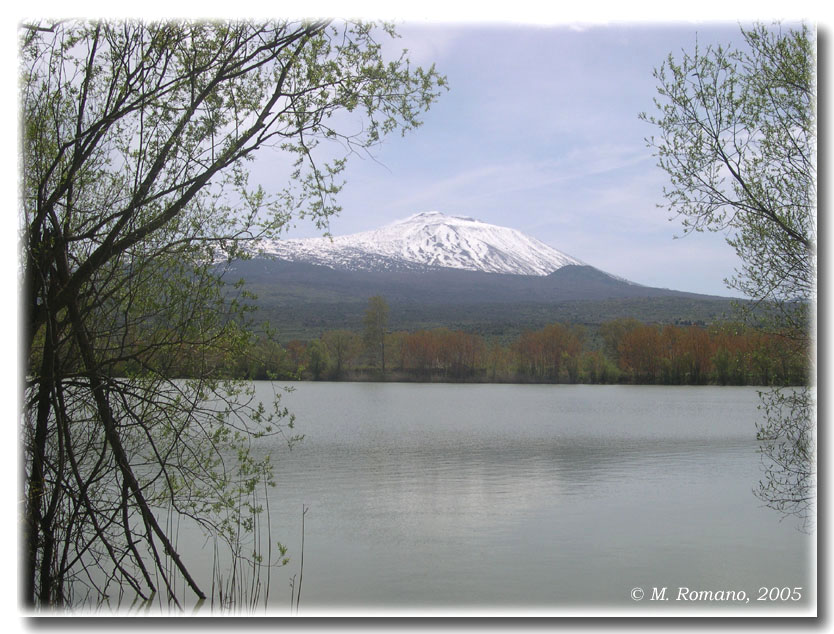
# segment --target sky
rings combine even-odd
[[[637,117],[641,111],[651,112],[657,86],[652,74],[670,52],[678,56],[696,45],[740,43],[739,20],[785,18],[791,21],[807,12],[802,0],[795,4],[797,15],[784,16],[785,3],[763,0],[750,7],[740,6],[731,14],[707,0],[700,14],[675,16],[643,5],[607,5],[595,12],[584,5],[561,5],[550,14],[521,9],[517,18],[508,4],[499,13],[487,5],[454,13],[426,2],[397,4],[394,16],[390,4],[366,7],[360,17],[395,19],[401,38],[386,43],[386,53],[395,58],[404,47],[415,64],[435,67],[448,78],[449,88],[423,116],[424,125],[402,137],[397,133],[387,137],[370,158],[352,157],[344,174],[346,183],[338,199],[343,211],[329,223],[333,236],[370,230],[423,211],[440,211],[517,229],[590,265],[644,285],[718,295],[736,295],[724,284],[740,263],[722,234],[683,234],[681,222],[663,208],[663,186],[669,181],[644,141],[657,130]],[[252,165],[254,180],[273,192],[282,189],[291,170],[286,156],[264,151]],[[246,6],[207,3],[203,15],[222,17],[261,16],[262,8],[247,14]],[[3,23],[7,28],[5,60],[15,59],[15,37],[11,30],[23,16],[9,16]],[[289,239],[322,234],[313,224],[301,220],[285,234]],[[111,3],[92,3],[84,15],[121,17]],[[10,152],[5,191],[16,192],[14,155]],[[6,91],[7,110],[14,111],[15,91]],[[13,248],[6,250],[9,271],[15,271]],[[173,4],[173,17],[194,14]],[[325,3],[317,14],[339,15]],[[50,2],[44,2],[46,14],[56,14]],[[2,233],[13,240],[15,227]],[[286,4],[288,17],[298,4]]]
[[[643,140],[655,131],[637,115],[652,110],[656,87],[652,72],[670,52],[692,51],[697,37],[700,44],[740,42],[738,19],[780,17],[782,2],[735,8],[731,16],[707,0],[701,14],[676,16],[644,5],[607,5],[595,12],[584,5],[561,6],[551,14],[521,9],[517,18],[508,4],[501,13],[486,5],[456,14],[428,2],[396,4],[396,15],[390,15],[392,4],[366,7],[361,17],[383,17],[395,19],[402,37],[385,45],[392,58],[406,47],[414,64],[435,66],[448,78],[449,88],[423,117],[424,125],[403,137],[395,132],[374,150],[374,159],[352,157],[345,174],[346,185],[338,197],[343,211],[330,222],[333,236],[370,230],[420,212],[434,210],[517,229],[592,266],[644,285],[719,295],[735,295],[724,283],[740,263],[722,234],[683,235],[681,222],[659,207],[667,178]],[[286,156],[263,153],[253,166],[253,180],[276,192],[283,187],[290,171]],[[247,14],[245,5],[214,4],[208,0],[203,15],[231,18]],[[322,233],[309,222],[298,222],[285,237],[314,237]],[[94,3],[83,13],[113,17],[113,4]],[[14,170],[5,170],[9,192],[15,192]],[[193,15],[194,7],[185,11],[172,6],[175,16]],[[13,60],[15,38],[4,39]],[[339,15],[326,6],[318,14]],[[287,3],[287,15],[300,4]]]
[[[406,47],[414,64],[435,66],[448,78],[449,88],[424,116],[424,125],[403,137],[395,133],[374,150],[374,160],[354,156],[345,173],[346,184],[338,199],[344,211],[330,222],[331,234],[340,235],[373,229],[419,212],[434,210],[517,229],[590,265],[644,285],[717,295],[736,295],[724,283],[739,263],[723,234],[683,234],[681,222],[661,207],[667,175],[658,166],[644,139],[657,130],[637,117],[641,111],[652,111],[657,86],[652,74],[670,52],[692,51],[697,39],[700,45],[739,43],[741,38],[737,21],[616,24],[612,25],[410,22],[399,23],[401,38],[386,46],[392,55]],[[265,156],[256,162],[254,178],[269,188],[287,174],[278,157]],[[299,222],[286,235],[294,238],[321,235],[311,223]]]
[[[693,50],[697,38],[699,45],[741,43],[738,22],[725,22],[598,25],[519,25],[508,23],[400,23],[395,47],[407,48],[414,64],[435,65],[448,79],[449,87],[425,115],[423,126],[405,136],[393,135],[374,151],[374,160],[354,157],[345,174],[346,185],[340,195],[341,214],[330,221],[331,234],[340,235],[373,229],[419,212],[435,210],[517,229],[592,266],[644,285],[717,295],[736,295],[724,283],[739,263],[723,234],[683,234],[681,222],[663,208],[663,187],[668,181],[644,139],[657,131],[637,115],[652,110],[657,88],[652,72],[669,55]],[[307,237],[321,234],[312,224],[300,222],[286,237]],[[256,177],[268,186],[273,167],[268,158],[258,162]]]

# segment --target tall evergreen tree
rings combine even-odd
[[[383,296],[374,296],[369,299],[368,306],[363,320],[364,328],[364,334],[363,338],[367,349],[374,360],[377,366],[381,368],[381,373],[385,375],[385,333],[387,325],[389,312],[388,305]]]

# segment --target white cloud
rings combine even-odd
[[[584,151],[575,150],[556,158],[543,160],[511,161],[504,163],[488,163],[467,169],[431,183],[423,182],[422,186],[414,189],[414,193],[396,200],[397,206],[408,206],[440,203],[450,198],[458,200],[493,198],[513,194],[527,193],[560,185],[569,186],[571,182],[620,170],[642,164],[651,165],[651,157],[626,146],[607,145],[590,148]]]

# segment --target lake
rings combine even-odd
[[[723,387],[408,384],[303,382],[281,400],[297,417],[297,432],[306,438],[290,452],[275,439],[258,447],[273,454],[278,484],[270,500],[271,534],[290,548],[291,564],[271,575],[273,614],[289,613],[290,579],[300,571],[302,505],[306,506],[301,614],[366,612],[433,613],[583,614],[661,612],[671,615],[708,610],[739,614],[781,611],[807,614],[815,609],[815,537],[800,531],[797,519],[783,519],[752,494],[763,473],[755,439],[758,397],[755,388]],[[773,588],[791,588],[792,599],[758,601]],[[734,593],[729,601],[697,601],[699,591]],[[257,389],[268,399],[273,385],[259,382]]]

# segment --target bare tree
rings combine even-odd
[[[793,28],[758,26],[742,31],[745,47],[697,47],[677,61],[671,55],[655,73],[658,83],[657,116],[640,115],[659,129],[659,136],[647,139],[671,182],[664,192],[670,210],[681,217],[685,231],[723,231],[742,264],[728,284],[755,302],[756,314],[746,314],[795,343],[796,351],[814,361],[814,344],[811,334],[816,295],[816,84],[814,35],[804,23]],[[813,389],[808,386],[797,390],[765,392],[761,397],[765,418],[759,429],[766,476],[756,494],[777,510],[808,518],[813,514],[815,467],[814,437],[815,421]]]
[[[292,216],[308,217],[324,228],[335,211],[340,174],[350,153],[367,152],[390,131],[414,129],[445,81],[434,71],[411,67],[405,56],[385,62],[376,33],[394,34],[392,27],[360,23],[304,22],[91,22],[65,21],[22,25],[20,36],[22,151],[21,210],[24,396],[22,417],[23,463],[23,600],[30,606],[62,605],[85,591],[103,598],[115,584],[146,597],[158,590],[176,602],[175,578],[182,578],[197,598],[205,597],[204,582],[193,577],[171,537],[167,514],[192,520],[216,538],[232,543],[257,521],[256,487],[272,481],[269,459],[248,451],[260,435],[288,433],[293,421],[277,400],[262,404],[249,385],[223,380],[225,368],[245,352],[252,341],[245,293],[224,283],[225,263],[248,255],[258,237],[275,237]],[[247,163],[264,150],[279,152],[293,167],[292,179],[272,192],[248,185]]]

